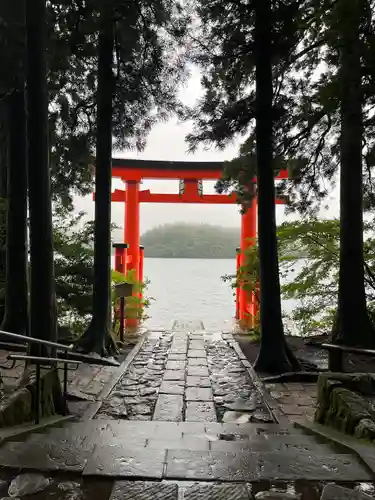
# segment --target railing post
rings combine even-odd
[[[36,383],[35,404],[35,424],[39,424],[40,418],[40,382],[41,368],[39,363],[36,363]]]
[[[68,393],[68,387],[67,389],[68,383],[68,364],[66,363],[64,363],[64,378],[63,382],[64,402],[64,414],[67,415],[68,413],[67,401]],[[64,352],[65,359],[68,359],[68,352],[66,349]]]

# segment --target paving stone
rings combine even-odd
[[[249,500],[250,496],[246,485],[202,485],[196,484],[187,488],[184,492],[184,500]]]
[[[167,484],[159,482],[141,481],[119,481],[114,484],[114,486],[109,500],[177,500],[178,494],[178,484]]]
[[[200,450],[205,451],[209,450],[210,443],[208,439],[204,439],[200,436],[195,436],[191,434],[188,434],[179,439],[168,439],[167,435],[165,439],[149,439],[146,444],[146,447],[151,449],[178,450],[194,450],[198,451]]]
[[[168,361],[166,365],[166,370],[184,370],[186,365],[185,361],[178,361],[170,360],[172,361]]]
[[[371,476],[367,470],[356,462],[353,456],[340,454],[328,455],[311,454],[302,452],[282,453],[273,452],[263,454],[259,459],[259,480],[295,480],[301,478],[313,481],[367,481],[371,480]]]
[[[203,366],[188,366],[187,371],[188,376],[193,376],[208,377],[209,375],[208,368]]]
[[[296,494],[288,492],[287,491],[273,488],[272,489],[265,491],[261,491],[255,494],[255,500],[301,500],[301,495],[298,493]]]
[[[186,359],[186,355],[181,353],[170,353],[168,357],[168,361],[171,360],[180,361],[184,361]]]
[[[351,489],[346,488],[335,484],[329,484],[324,487],[322,494],[321,500],[369,500],[374,498],[362,492]]]
[[[206,358],[206,354],[205,350],[199,350],[189,349],[187,354],[188,358]]]
[[[212,391],[211,388],[189,387],[186,390],[186,392],[185,397],[187,401],[212,401],[213,397]]]
[[[189,345],[189,349],[194,350],[205,350],[204,341],[202,340],[192,340]]]
[[[168,370],[164,372],[163,382],[164,381],[184,381],[185,379],[185,370]]]
[[[183,395],[184,393],[184,382],[182,381],[164,381],[161,385],[160,389],[159,390],[159,394],[172,394]]]
[[[54,442],[45,443],[39,442],[24,443],[20,442],[12,443],[6,443],[0,450],[0,466],[5,467],[10,467],[16,469],[46,471],[56,471],[58,470],[81,473],[92,453],[92,449],[90,450],[82,446],[82,441],[76,445],[71,442],[54,441]]]
[[[179,395],[165,394],[160,394],[157,401],[153,418],[153,420],[172,421],[176,422],[182,420],[183,397]]]
[[[188,358],[188,366],[207,366],[207,359],[203,358]]]
[[[214,404],[211,402],[202,402],[188,401],[186,407],[186,411],[185,420],[194,422],[216,422],[216,414]]]
[[[91,456],[83,472],[83,476],[108,476],[142,478],[152,478],[161,479],[163,472],[165,457],[165,452],[162,450],[154,450],[152,454],[147,448],[139,449],[130,449],[123,445],[115,445],[113,446],[97,447]]]
[[[194,376],[190,376],[188,375],[186,379],[186,386],[189,387],[207,387],[211,388],[211,382],[209,378],[208,377]]]
[[[192,451],[186,451],[182,450],[178,451],[169,450],[167,453],[167,464],[165,478],[171,479],[211,480],[216,479],[223,481],[253,481],[258,478],[256,454],[243,453]]]

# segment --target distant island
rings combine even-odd
[[[227,228],[205,224],[174,223],[162,225],[145,232],[141,237],[141,243],[145,248],[145,257],[162,258],[196,258],[219,259],[233,259],[240,240],[240,228]]]

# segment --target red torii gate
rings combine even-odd
[[[119,178],[127,185],[125,190],[116,189],[112,194],[112,202],[125,202],[124,239],[125,244],[115,245],[115,269],[126,274],[129,270],[134,270],[136,279],[143,280],[143,249],[140,245],[140,203],[184,203],[215,204],[237,204],[236,195],[210,194],[204,194],[201,185],[202,180],[217,180],[221,178],[225,162],[212,162],[154,161],[134,159],[124,159],[112,158],[112,178]],[[237,270],[244,262],[245,250],[255,242],[257,229],[257,219],[256,198],[246,213],[241,215],[241,231],[240,246],[237,252]],[[253,324],[252,318],[256,316],[258,311],[258,305],[253,294],[246,293],[243,289],[237,289],[236,300],[236,318],[243,322]],[[148,190],[140,190],[140,184],[143,179],[176,179],[183,182],[183,191],[177,194],[159,193],[152,193]],[[288,179],[288,172],[283,169],[275,178],[280,179]],[[278,199],[275,203],[284,204],[283,200]]]

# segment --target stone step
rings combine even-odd
[[[100,476],[125,478],[183,480],[201,481],[212,480],[243,482],[266,480],[294,480],[302,478],[313,481],[371,481],[371,476],[367,470],[359,464],[352,455],[336,454],[317,447],[302,449],[297,446],[282,449],[278,451],[265,439],[254,440],[254,448],[240,448],[221,450],[184,449],[184,437],[174,443],[176,447],[168,447],[168,441],[161,439],[159,444],[156,439],[151,444],[140,447],[128,441],[117,440],[95,444],[95,440],[66,439],[68,440],[54,439],[52,434],[46,439],[41,435],[34,434],[25,443],[17,442],[5,443],[0,449],[0,467],[25,470],[73,472],[89,476]]]
[[[335,452],[329,445],[317,442],[314,438],[307,436],[297,436],[293,435],[275,436],[270,439],[263,435],[240,436],[239,439],[229,441],[216,438],[209,434],[182,433],[173,437],[159,434],[149,435],[131,433],[114,436],[108,429],[97,433],[77,431],[73,429],[57,429],[47,434],[33,434],[27,439],[27,443],[38,443],[57,447],[62,443],[66,446],[80,446],[90,451],[96,446],[100,447],[121,445],[126,449],[140,449],[145,448],[152,450],[220,451],[233,452],[243,451],[254,452],[272,452],[277,451],[284,452],[296,450],[302,452],[320,454],[325,453],[330,454]]]

